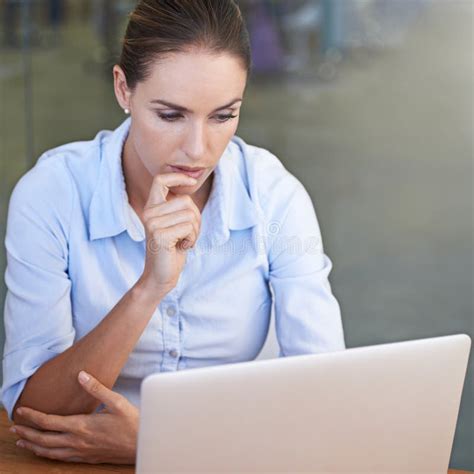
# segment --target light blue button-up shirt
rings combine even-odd
[[[210,195],[202,213],[201,231],[195,247],[188,251],[185,265],[175,288],[161,301],[122,370],[113,389],[138,406],[140,383],[148,374],[251,360],[259,354],[267,336],[273,301],[276,333],[281,356],[343,350],[345,346],[339,306],[327,278],[333,264],[324,253],[318,221],[310,197],[299,180],[286,170],[280,161],[267,150],[246,144],[241,138],[234,136],[218,162]],[[114,131],[100,131],[92,141],[70,143],[46,152],[15,186],[9,205],[6,239],[7,265],[5,276],[7,288],[4,317],[6,334],[3,362],[2,400],[9,416],[29,377],[43,364],[72,345],[95,327],[135,283],[143,271],[146,247],[144,227],[128,201],[121,163],[122,148],[130,126],[130,117]]]

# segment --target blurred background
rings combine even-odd
[[[237,134],[250,143],[267,148],[277,155],[291,173],[299,178],[312,196],[321,226],[325,250],[335,264],[330,281],[341,306],[347,346],[353,347],[460,333],[473,334],[473,74],[473,1],[465,0],[239,0],[251,35],[254,71],[247,91]],[[71,141],[93,138],[98,130],[116,128],[125,117],[114,99],[111,69],[119,53],[121,37],[134,0],[0,0],[0,231],[3,242],[8,201],[13,186],[46,149]],[[450,467],[474,470],[473,437],[473,372],[471,359],[464,389]],[[272,357],[275,353],[275,339],[272,333],[260,357]],[[0,270],[4,274],[5,258],[3,245],[0,252]],[[0,303],[3,308],[5,285],[1,279]],[[4,336],[2,324],[0,332],[0,346]]]

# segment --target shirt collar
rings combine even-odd
[[[242,230],[254,226],[258,220],[258,215],[255,205],[252,201],[239,168],[239,160],[243,160],[240,146],[241,140],[235,136],[230,142],[215,168],[212,189],[205,207],[203,211],[205,227],[200,230],[207,242],[212,245],[222,245],[228,240],[231,230]]]
[[[122,150],[130,128],[131,118],[129,117],[114,131],[100,137],[100,167],[97,185],[94,191],[89,209],[89,235],[91,240],[115,236],[126,231],[134,241],[143,241],[145,237],[143,226],[129,204],[122,167]],[[258,220],[258,212],[244,182],[244,173],[240,171],[240,166],[243,162],[244,141],[237,137],[233,137],[216,166],[211,191],[203,212],[206,216],[202,221],[201,235],[212,245],[221,245],[228,240],[231,230],[241,230],[254,226]]]
[[[89,209],[89,236],[91,240],[115,236],[126,230],[125,207],[125,183],[123,175],[121,158],[123,146],[128,135],[131,119],[127,118],[121,125],[112,132],[99,135],[99,148],[100,160],[98,181],[93,193]]]

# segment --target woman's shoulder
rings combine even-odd
[[[74,181],[87,180],[88,177],[93,178],[98,174],[102,154],[101,151],[103,146],[112,135],[114,131],[108,130],[100,130],[93,139],[78,141],[73,141],[48,150],[39,157],[35,166],[31,171],[35,170],[39,174],[55,169],[61,170],[65,173],[67,172]]]
[[[9,207],[10,212],[17,209],[28,210],[45,214],[68,214],[78,192],[87,192],[88,188],[93,189],[93,184],[97,179],[99,170],[100,156],[99,150],[102,142],[111,132],[102,129],[92,140],[70,142],[48,150],[41,154],[34,166],[21,176],[14,187],[11,194]]]
[[[241,170],[241,174],[245,179],[246,183],[251,199],[259,205],[266,212],[270,211],[271,207],[279,207],[286,202],[298,191],[305,191],[304,187],[299,179],[286,168],[282,162],[273,152],[266,148],[250,144],[240,137],[234,135],[231,144],[234,160],[238,163]]]

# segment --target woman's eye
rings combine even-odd
[[[166,121],[171,122],[173,122],[182,117],[182,115],[180,114],[158,114],[159,118]]]
[[[181,114],[164,114],[158,113],[159,118],[165,121],[170,122],[174,122],[178,120],[183,117]],[[237,115],[227,114],[220,114],[215,116],[215,119],[219,122],[227,122],[227,121],[237,117]]]
[[[229,120],[237,117],[237,115],[228,114],[226,115],[217,115],[216,117],[219,122],[225,122]]]

